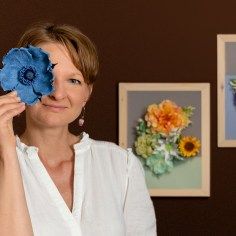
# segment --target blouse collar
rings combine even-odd
[[[92,139],[90,139],[88,134],[85,132],[83,132],[79,135],[81,138],[79,142],[74,144],[73,146],[75,153],[82,152],[88,149],[89,149],[90,146],[92,142]],[[15,135],[16,139],[16,145],[20,150],[24,152],[28,152],[32,150],[34,150],[38,152],[38,147],[32,146],[27,146],[25,143],[21,142],[21,141],[18,135]]]

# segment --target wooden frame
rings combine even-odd
[[[175,99],[179,100],[179,103],[185,103],[184,105],[192,105],[191,102],[196,103],[199,108],[196,112],[195,123],[199,124],[198,132],[200,132],[201,148],[201,157],[196,157],[188,162],[184,163],[186,176],[182,177],[178,178],[178,172],[171,172],[159,178],[155,176],[154,185],[161,182],[164,186],[157,187],[155,186],[149,187],[149,181],[154,182],[151,176],[150,180],[146,168],[145,170],[146,182],[151,196],[201,196],[206,197],[210,196],[210,87],[209,83],[119,83],[119,145],[125,148],[132,147],[135,139],[133,136],[132,131],[135,127],[135,123],[142,115],[146,105],[155,102],[157,103],[159,98],[164,99]],[[179,183],[174,187],[167,182],[171,179],[177,182],[181,178],[185,181]],[[192,177],[194,172],[193,170],[188,172],[188,168],[196,169],[196,176]],[[194,178],[193,184],[188,184],[186,180],[190,180]],[[178,104],[182,106],[183,104]]]
[[[236,115],[236,107],[233,103],[233,95],[234,97],[233,91],[229,83],[230,79],[236,79],[236,55],[235,57],[236,51],[236,34],[232,35],[225,35],[221,34],[217,36],[217,75],[218,79],[217,90],[218,114],[218,147],[236,147],[236,127],[235,123]]]

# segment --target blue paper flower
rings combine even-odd
[[[16,90],[18,95],[22,101],[29,105],[33,105],[44,95],[48,95],[54,91],[53,84],[53,77],[52,70],[54,65],[50,62],[48,53],[37,47],[29,46],[26,48],[14,48],[9,51],[3,58],[3,67],[0,71],[0,84],[4,91],[9,91]]]

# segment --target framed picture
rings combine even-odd
[[[143,164],[147,186],[151,196],[199,196],[206,197],[210,196],[210,87],[209,83],[119,83],[119,145],[125,148],[132,148],[133,152]],[[168,119],[167,123],[160,123]],[[192,145],[197,149],[192,149]],[[182,153],[182,158],[179,153]]]
[[[217,72],[218,82],[217,86],[218,108],[218,147],[236,147],[236,85],[236,35],[221,35],[217,35]]]

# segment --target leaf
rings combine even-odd
[[[195,108],[196,107],[188,106],[186,107],[184,107],[182,108],[185,113],[189,119],[193,114],[193,111]]]
[[[164,153],[162,152],[158,152],[154,155],[153,155],[146,159],[146,164],[150,169],[151,171],[157,175],[160,175],[166,172],[168,172],[173,168],[173,164],[172,160],[165,161]]]
[[[231,79],[230,82],[229,82],[232,88],[232,89],[236,90],[236,79]]]

